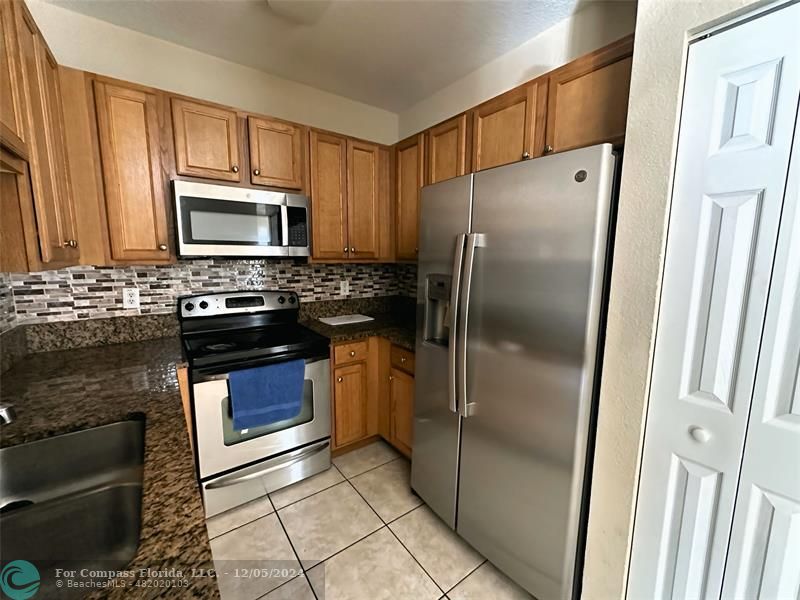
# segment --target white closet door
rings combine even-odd
[[[797,5],[763,16],[692,44],[689,50],[669,230],[629,578],[628,598],[716,598],[720,595],[745,434],[748,419],[782,205],[798,99],[798,9]]]
[[[800,205],[800,127],[795,128],[795,141],[767,310],[767,314],[745,447],[723,588],[723,597],[732,599],[749,598],[797,600],[800,596]]]

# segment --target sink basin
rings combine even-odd
[[[121,570],[135,555],[138,548],[141,518],[145,420],[141,417],[16,446],[0,449],[0,552],[3,562],[21,559],[34,563],[41,575],[41,586],[37,597],[64,597],[68,589],[54,589],[53,569]],[[82,595],[87,591],[76,589],[74,596]]]

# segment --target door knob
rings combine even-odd
[[[706,443],[712,438],[712,434],[707,430],[701,427],[697,426],[691,426],[688,431],[693,440],[700,443]]]
[[[255,176],[259,176],[260,174],[260,170],[258,169],[254,169],[253,173]]]
[[[237,173],[239,172],[239,168],[238,165],[233,165],[231,168],[232,172]]]
[[[166,244],[159,244],[158,249],[161,251],[166,251],[168,248]]]
[[[544,153],[549,153],[553,152],[553,148],[550,144],[546,145],[544,149]]]
[[[524,151],[522,154],[522,159],[525,160],[530,158],[530,154],[528,151]]]
[[[340,384],[343,380],[344,379],[340,376],[338,377],[337,378],[337,382],[340,382]]]

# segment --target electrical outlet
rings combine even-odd
[[[340,295],[344,296],[349,295],[350,291],[350,284],[349,279],[342,279],[340,282]]]
[[[123,288],[123,308],[139,308],[140,304],[139,295],[139,289],[135,287],[131,288]]]

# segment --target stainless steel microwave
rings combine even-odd
[[[232,256],[245,257],[310,256],[309,199],[304,195],[246,188],[173,180],[173,190],[177,230],[178,254],[183,257]]]

